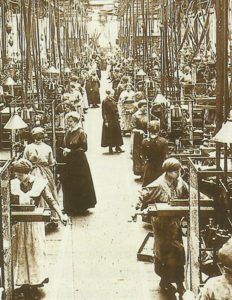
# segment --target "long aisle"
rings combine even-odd
[[[51,280],[48,286],[45,299],[80,300],[118,300],[164,299],[170,299],[160,295],[158,284],[159,278],[154,274],[152,263],[137,262],[136,254],[148,231],[141,222],[136,223],[130,222],[133,211],[133,207],[137,201],[138,190],[139,186],[134,180],[130,155],[130,137],[124,138],[125,153],[111,155],[107,154],[108,148],[100,148],[102,123],[101,108],[90,108],[84,124],[88,137],[88,150],[87,154],[94,182],[98,202],[95,208],[86,216],[72,217],[72,225],[61,229],[56,233],[50,234],[47,238],[49,256],[50,276]],[[104,72],[101,82],[102,88],[101,93],[103,98],[105,89],[109,85]]]

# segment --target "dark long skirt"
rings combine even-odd
[[[102,133],[101,146],[104,147],[110,146],[111,147],[119,146],[123,145],[123,140],[122,138],[120,125],[118,120],[111,120],[108,122],[108,126],[106,126],[103,122]]]
[[[88,162],[85,154],[82,150],[71,154],[66,162],[63,172],[62,177],[63,198],[64,208],[65,212],[71,215],[82,212],[89,208],[93,208],[96,204],[96,197],[91,174]]]
[[[181,229],[179,224],[178,219],[169,217],[152,217],[152,222],[154,234],[154,239],[155,271],[161,278],[170,283],[184,282],[184,274],[185,254],[182,240],[182,236]]]
[[[132,153],[133,167],[133,171],[134,175],[142,176],[144,172],[144,160],[142,156],[142,148],[143,134],[142,134],[138,131],[134,130],[133,133],[133,142],[132,140],[133,145],[132,149],[133,149]]]
[[[144,174],[142,186],[144,187],[146,186],[155,180],[163,173],[162,170],[162,163],[160,166],[160,162],[158,162],[154,160],[149,160],[147,161],[146,161],[144,169]]]
[[[90,89],[86,89],[86,92],[88,101],[88,105],[97,105],[101,103],[100,97],[100,93],[98,88],[96,91]]]

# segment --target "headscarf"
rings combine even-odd
[[[62,100],[65,101],[69,100],[71,95],[69,94],[71,93],[64,93],[62,96]]]
[[[14,172],[26,174],[30,173],[31,169],[32,171],[32,166],[31,162],[26,159],[22,159],[24,158],[20,159],[16,161],[12,164],[12,169]]]
[[[114,91],[110,89],[107,89],[106,92],[107,95],[113,95],[114,93]]]
[[[66,120],[71,117],[74,121],[78,123],[80,119],[80,116],[78,112],[73,111],[68,113],[67,113],[65,117]]]
[[[175,158],[169,158],[165,160],[162,166],[163,171],[166,172],[171,172],[180,170],[182,166],[180,162],[180,161]]]
[[[140,100],[137,104],[138,108],[141,108],[142,106],[147,104],[147,102],[144,98],[143,100]]]
[[[72,81],[77,82],[78,81],[78,77],[76,75],[72,75],[70,79]]]
[[[138,90],[135,94],[135,100],[138,101],[145,99],[144,98],[143,92],[139,91]]]
[[[31,134],[33,136],[39,134],[44,134],[44,128],[40,127],[36,127],[32,129]]]

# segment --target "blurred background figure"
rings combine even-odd
[[[232,238],[230,238],[222,247],[219,251],[218,254],[218,259],[220,264],[222,265],[223,273],[221,276],[210,278],[202,289],[197,299],[200,300],[221,300],[232,299]]]
[[[131,121],[133,130],[132,131],[131,141],[132,147],[133,172],[133,174],[141,177],[134,179],[137,181],[142,182],[143,178],[144,170],[144,163],[145,163],[144,159],[142,155],[142,142],[144,138],[145,134],[147,134],[147,125],[148,121],[147,112],[147,102],[145,99],[141,100],[137,103],[138,110],[132,115],[132,119]]]
[[[85,85],[88,101],[89,106],[93,105],[91,106],[94,108],[99,107],[100,102],[100,92],[99,90],[100,86],[100,82],[98,77],[96,71],[92,71],[90,76],[87,78],[86,83],[86,87]]]
[[[118,108],[113,95],[114,92],[110,90],[105,91],[107,96],[106,97],[104,101],[103,99],[102,106],[102,112],[103,122],[102,133],[101,146],[104,147],[109,147],[109,153],[113,155],[113,147],[115,147],[115,151],[119,153],[124,151],[119,147],[123,145],[123,142],[119,120]]]
[[[160,122],[158,119],[151,121],[148,125],[148,130],[150,133],[150,137],[144,139],[142,143],[142,154],[146,161],[145,163],[144,172],[143,182],[142,186],[146,186],[147,185],[159,177],[162,173],[162,165],[168,153],[168,141],[164,138],[159,135],[160,133]]]

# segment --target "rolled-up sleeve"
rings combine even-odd
[[[49,206],[51,208],[55,207],[53,206],[57,204],[56,200],[54,199],[51,193],[48,189],[46,186],[41,195]]]
[[[161,201],[159,201],[162,194],[162,192],[159,186],[154,186],[156,187],[147,188],[143,188],[140,199],[142,204],[142,208],[145,209],[149,204],[153,204]]]

